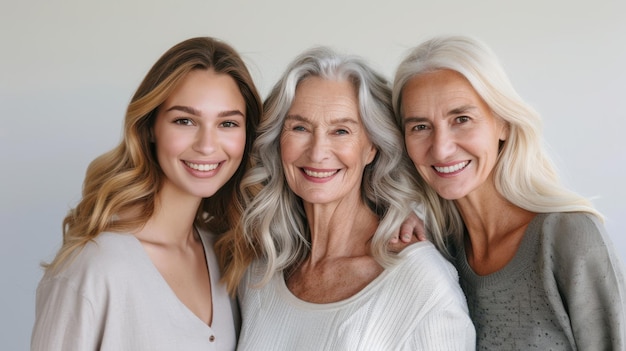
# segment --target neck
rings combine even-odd
[[[487,187],[483,186],[480,192],[472,194],[455,202],[465,224],[468,235],[465,242],[466,254],[471,267],[479,274],[487,274],[498,270],[511,260],[520,244],[527,226],[536,214],[516,206],[504,198],[496,190],[492,183]]]
[[[155,205],[155,210],[153,214],[146,223],[135,235],[142,240],[165,245],[185,246],[191,241],[195,240],[194,231],[194,223],[197,211],[201,202],[201,198],[189,196],[185,194],[181,194],[171,187],[164,186],[156,196]]]
[[[304,204],[311,235],[311,250],[308,258],[315,262],[329,258],[350,257],[370,255],[370,241],[378,225],[379,219],[361,200],[348,202],[344,201],[330,205],[322,205]]]
[[[487,238],[495,238],[525,222],[531,212],[523,209],[513,204],[497,192],[495,186],[492,182],[488,182],[477,191],[461,199],[454,201],[462,217],[470,236],[484,236]]]

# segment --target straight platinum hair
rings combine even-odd
[[[509,134],[500,151],[495,168],[495,185],[498,192],[514,205],[532,212],[542,213],[553,212],[587,212],[602,218],[587,199],[566,189],[560,182],[554,165],[543,146],[542,131],[542,120],[538,113],[523,101],[513,87],[497,57],[490,48],[480,41],[469,37],[457,36],[443,36],[431,39],[414,48],[401,63],[396,72],[393,89],[393,104],[398,125],[403,128],[402,92],[407,82],[417,75],[438,70],[453,70],[464,76],[497,117],[502,119],[509,126]],[[452,201],[442,199],[420,178],[419,183],[427,190],[426,197],[429,204],[433,206],[433,217],[443,236],[451,232],[458,240],[462,239],[464,228],[462,220]]]
[[[403,151],[404,146],[401,130],[394,122],[390,83],[357,56],[343,56],[328,48],[320,47],[308,50],[296,58],[273,88],[264,105],[264,112],[252,153],[254,166],[242,181],[243,194],[249,194],[243,220],[243,235],[250,244],[256,246],[259,254],[267,260],[267,269],[261,284],[266,283],[274,273],[294,266],[306,257],[310,248],[310,232],[301,199],[288,187],[281,160],[280,139],[286,115],[294,100],[299,83],[310,77],[317,77],[330,80],[344,80],[352,83],[358,96],[359,112],[365,129],[370,140],[377,149],[377,154],[372,162],[365,168],[361,188],[362,200],[380,217],[380,224],[371,241],[372,254],[384,266],[391,266],[395,261],[395,256],[387,250],[387,245],[392,236],[396,235],[401,224],[411,210],[411,202],[421,202],[413,177],[410,161]]]

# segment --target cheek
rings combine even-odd
[[[299,170],[294,164],[299,158],[301,154],[301,150],[299,150],[297,143],[294,143],[292,139],[288,138],[281,138],[280,147],[280,153],[281,163],[283,170],[285,179],[290,189],[294,189],[296,184],[295,178],[299,171]]]
[[[295,187],[295,176],[296,168],[294,165],[295,160],[298,158],[294,156],[294,153],[289,151],[290,149],[289,147],[281,142],[281,150],[280,155],[281,159],[281,163],[283,170],[285,180],[289,188],[293,190]]]
[[[416,164],[420,163],[420,162],[422,158],[422,151],[425,149],[418,142],[411,138],[405,138],[405,141],[407,152],[411,160]]]
[[[239,133],[235,135],[230,135],[224,138],[221,143],[224,150],[227,150],[231,157],[236,158],[242,158],[245,149],[246,137],[245,133]]]
[[[485,133],[475,133],[477,134],[468,135],[464,141],[462,145],[467,152],[472,154],[479,158],[481,157],[490,161],[496,158],[498,154],[499,142],[495,134],[485,138]]]
[[[287,164],[296,160],[298,156],[300,147],[298,145],[292,138],[286,137],[281,137],[280,144],[280,155],[283,166],[286,169]]]
[[[160,157],[165,156],[170,156],[177,155],[185,149],[187,145],[187,138],[183,135],[176,135],[175,133],[157,132],[155,135],[155,143],[157,155]]]
[[[296,154],[291,150],[287,147],[288,148],[281,148],[281,162],[285,178],[288,184],[293,188],[293,183],[297,168],[295,164],[298,158]]]

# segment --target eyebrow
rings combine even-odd
[[[416,123],[428,121],[428,119],[424,117],[407,117],[403,119],[403,125],[404,125],[411,123]]]
[[[340,118],[331,120],[331,124],[336,124],[347,123],[356,125],[359,123],[353,118],[346,117],[344,118]],[[291,120],[310,123],[309,119],[297,114],[289,114],[291,115],[287,115],[285,121]]]
[[[197,116],[201,116],[201,112],[199,110],[192,108],[194,107],[186,106],[176,105],[167,109],[166,112],[173,111],[180,111],[191,114]],[[238,115],[245,117],[245,115],[239,110],[226,110],[228,111],[223,111],[218,114],[218,117],[226,117]]]
[[[452,110],[446,113],[446,116],[451,116],[463,114],[478,109],[476,106],[470,105],[463,105],[452,109]],[[424,122],[428,121],[428,118],[424,117],[416,116],[410,116],[412,117],[407,117],[403,119],[403,124],[413,123]]]
[[[477,108],[476,106],[470,105],[462,105],[462,106],[455,108],[451,110],[446,114],[449,115],[456,115],[465,113],[469,111],[476,110]]]

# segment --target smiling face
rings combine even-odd
[[[358,106],[358,99],[354,86],[350,82],[343,80],[328,80],[317,77],[309,77],[298,85],[294,100],[288,112],[281,134],[281,158],[287,182],[291,189],[307,203],[324,204],[342,201],[349,196],[359,200],[362,177],[365,166],[374,160],[376,150],[369,140],[361,119]]]
[[[489,186],[493,187],[491,175],[496,163],[500,140],[505,140],[508,130],[504,122],[495,115],[473,88],[467,79],[457,72],[449,70],[440,70],[414,76],[403,89],[402,100],[403,120],[405,127],[405,141],[409,155],[420,174],[435,191],[445,199],[456,200],[478,191],[489,181]]]
[[[195,70],[190,72],[159,108],[153,130],[153,136],[158,162],[165,176],[164,187],[169,187],[179,193],[197,198],[210,197],[226,183],[233,175],[242,161],[245,145],[245,101],[233,78],[225,74],[219,74],[212,70]]]

